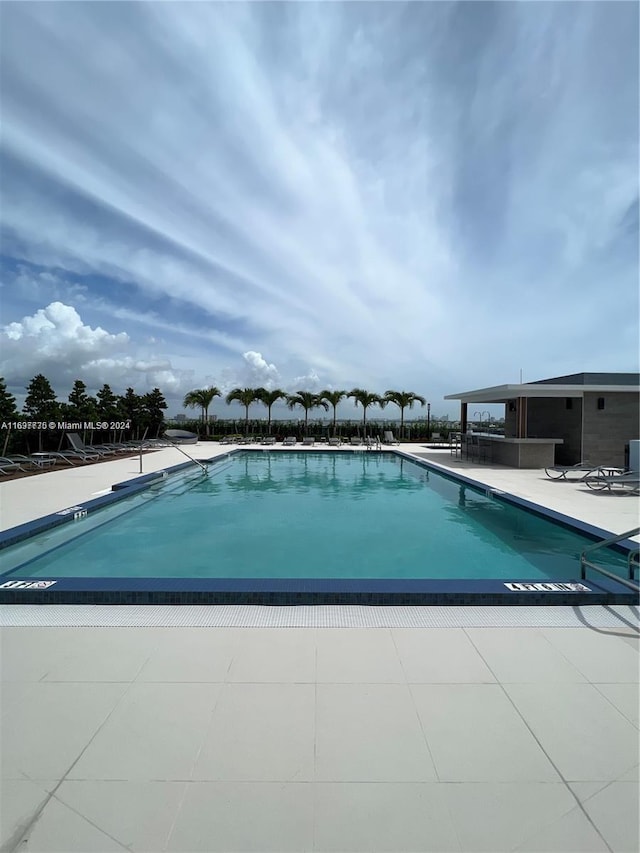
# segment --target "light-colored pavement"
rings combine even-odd
[[[2,633],[2,849],[26,851],[314,851],[627,851],[638,850],[638,639],[624,618],[617,627],[592,631],[581,628],[306,629],[165,628],[5,628]]]
[[[606,618],[592,627],[440,627],[432,628],[4,627],[0,633],[2,670],[0,827],[2,851],[181,851],[296,851],[413,851],[529,851],[638,853],[639,706],[637,608],[600,609]],[[16,523],[83,501],[117,481],[138,475],[137,460],[118,461],[1,484],[0,499]],[[538,472],[513,472],[482,468],[481,482],[542,502],[534,489],[544,490],[548,507],[566,501],[575,517],[617,532],[628,529],[637,499],[583,494],[579,485],[544,482]],[[145,473],[182,461],[176,450],[144,456]],[[432,451],[446,462],[445,451]]]

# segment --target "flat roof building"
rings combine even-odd
[[[570,465],[583,461],[622,467],[626,464],[625,446],[640,435],[640,373],[585,372],[520,384],[507,384],[447,395],[444,399],[456,399],[461,401],[461,431],[467,432],[467,408],[469,403],[505,403],[505,438],[517,443],[519,453],[496,454],[501,457],[492,460],[520,467],[542,467],[553,463]]]

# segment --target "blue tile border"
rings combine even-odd
[[[510,591],[503,580],[413,580],[409,581],[381,580],[308,579],[304,580],[249,578],[242,579],[122,578],[96,579],[92,578],[24,579],[5,582],[11,586],[0,585],[0,603],[77,604],[252,604],[271,605],[351,604],[378,605],[540,605],[633,604],[638,598],[624,587],[608,579],[562,582],[566,586],[570,583],[581,584],[589,589],[574,592]],[[542,586],[541,582],[518,579],[518,583]],[[40,588],[24,588],[29,583],[39,584]],[[55,581],[45,589],[41,585]]]
[[[0,603],[31,604],[238,604],[291,605],[335,604],[396,605],[537,605],[638,604],[638,596],[622,585],[606,578],[571,581],[589,588],[575,591],[510,590],[502,579],[464,580],[331,579],[125,578],[29,578],[10,579],[0,584]],[[51,528],[72,522],[76,513],[88,514],[139,493],[171,474],[190,468],[193,463],[185,462],[113,485],[110,493],[0,533],[0,550]],[[487,496],[513,504],[597,541],[610,537],[610,533],[529,501],[450,471],[398,449],[384,449],[383,453],[395,455]],[[196,460],[213,466],[239,453],[268,452],[268,448],[236,448],[216,457]],[[625,539],[615,549],[625,553],[638,544]],[[534,580],[514,578],[509,582],[541,586],[539,579]],[[364,452],[355,448],[346,452]]]

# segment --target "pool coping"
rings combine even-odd
[[[31,604],[257,604],[280,605],[349,604],[383,605],[542,605],[631,604],[638,602],[638,596],[623,585],[604,577],[546,582],[524,578],[468,580],[329,579],[201,578],[10,578],[13,569],[0,576],[9,578],[0,584],[0,603]],[[194,462],[184,462],[113,485],[109,493],[0,532],[0,550],[43,532],[78,520],[96,511],[146,490],[154,483],[192,466]],[[392,454],[497,500],[512,504],[596,541],[611,537],[609,532],[471,478],[397,448],[374,451],[353,448],[353,454],[376,452]],[[214,466],[238,454],[264,452],[269,449],[241,447],[197,462]],[[625,539],[611,548],[627,554],[638,543]],[[321,446],[317,452],[331,452]]]

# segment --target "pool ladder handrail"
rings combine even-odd
[[[640,546],[634,549],[630,549],[627,558],[627,569],[628,579],[622,578],[587,559],[587,555],[601,548],[606,547],[639,534],[639,527],[619,535],[613,536],[585,548],[580,555],[581,573],[581,579],[586,579],[587,567],[631,589],[636,593],[640,593],[640,584],[634,583],[636,569],[640,567]]]
[[[187,453],[175,442],[165,436],[164,438],[169,442],[169,444],[177,449],[191,461],[195,464],[199,466],[206,475],[208,471],[206,466],[202,463],[191,456]]]

